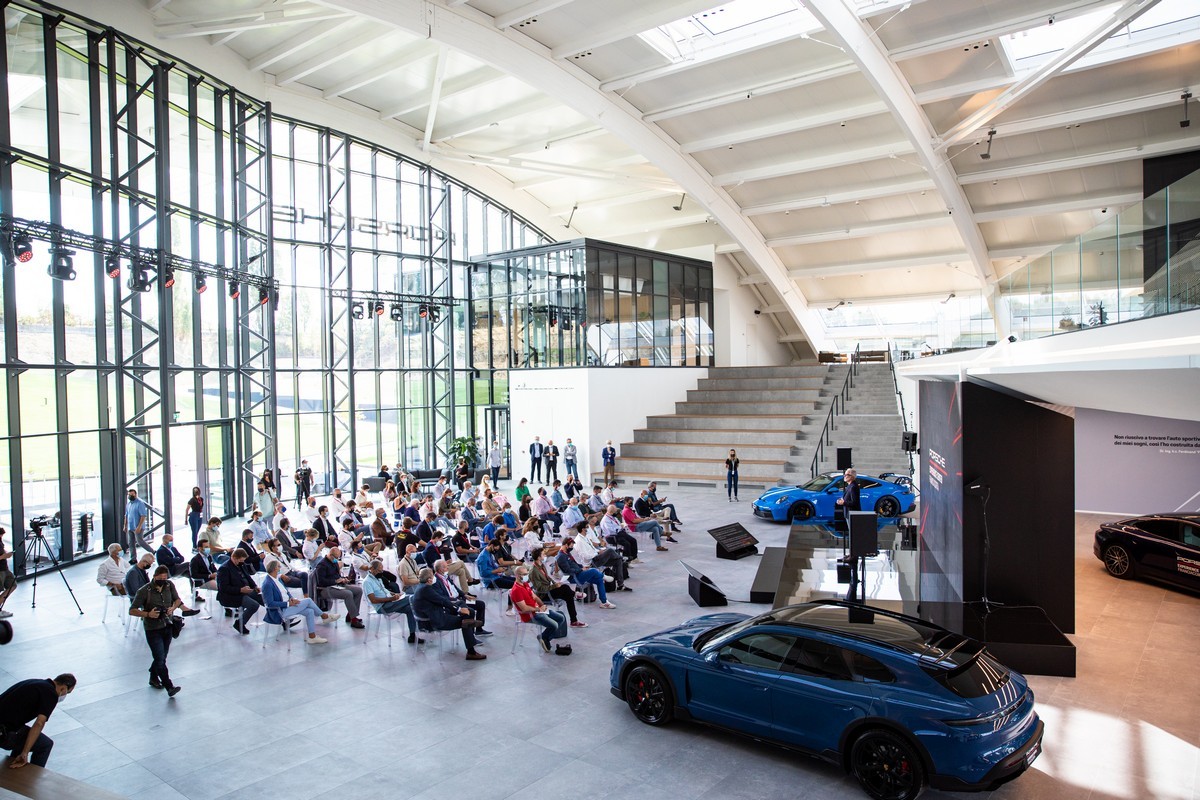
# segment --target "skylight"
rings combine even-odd
[[[721,5],[657,27],[638,35],[670,61],[680,61],[688,58],[698,51],[741,36],[780,26],[803,26],[806,31],[819,31],[820,26],[812,15],[794,0],[732,0]]]
[[[1001,37],[1001,44],[1009,55],[1018,73],[1034,69],[1060,52],[1070,47],[1104,23],[1121,4],[1113,3],[1093,12],[1076,17],[1056,19],[1053,24],[1042,23],[1029,29]],[[1115,51],[1130,44],[1196,27],[1194,22],[1200,18],[1200,6],[1193,0],[1163,0],[1101,44],[1093,53],[1098,54]]]

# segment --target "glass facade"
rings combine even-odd
[[[35,517],[59,518],[45,529],[55,555],[66,561],[97,552],[117,537],[126,488],[136,488],[152,509],[151,531],[184,529],[184,506],[193,486],[201,486],[211,514],[224,517],[245,511],[256,476],[269,469],[282,472],[283,500],[289,504],[290,473],[306,457],[323,487],[346,486],[385,462],[424,467],[445,465],[450,439],[472,429],[473,381],[467,330],[467,254],[544,244],[549,237],[509,210],[429,167],[345,134],[273,115],[268,105],[102,25],[10,2],[3,52],[0,109],[0,210],[4,249],[2,315],[4,378],[0,383],[6,414],[0,417],[0,522],[12,532],[17,574],[25,571],[21,533]]]
[[[470,306],[472,363],[477,371],[493,370],[505,387],[508,368],[603,366],[711,366],[713,362],[712,265],[707,262],[582,238],[574,241],[493,254],[476,259],[470,272]],[[491,400],[502,403],[502,394],[492,387]]]

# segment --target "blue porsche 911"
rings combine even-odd
[[[822,601],[779,608],[753,618],[732,612],[705,616],[625,645],[612,658],[610,688],[644,724],[663,725],[674,719],[687,719],[730,730],[822,758],[841,766],[876,800],[913,800],[926,785],[949,791],[989,790],[1021,775],[1040,753],[1044,726],[1034,709],[1034,696],[1023,676],[994,661],[982,644],[916,618],[866,606],[838,601]]]
[[[830,521],[834,519],[838,501],[841,497],[846,483],[841,473],[825,473],[800,486],[785,485],[768,488],[751,506],[755,516],[778,522]],[[881,518],[894,518],[915,509],[915,497],[910,480],[904,476],[892,476],[889,472],[891,479],[859,475],[861,509],[865,511],[872,510]]]

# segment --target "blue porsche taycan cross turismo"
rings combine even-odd
[[[845,482],[841,473],[825,473],[800,486],[785,485],[768,488],[751,506],[755,516],[778,522],[828,522],[834,519],[838,499],[842,498]],[[865,511],[872,510],[881,518],[894,518],[914,510],[916,498],[910,479],[889,474],[883,478],[859,475],[861,508]]]
[[[1018,776],[1040,755],[1043,731],[1026,678],[998,663],[980,643],[919,619],[862,605],[831,600],[783,607],[755,617],[730,612],[704,616],[625,645],[612,657],[610,688],[644,724],[663,725],[674,719],[687,719],[730,730],[829,760],[851,773],[868,795],[879,800],[913,800],[926,785],[949,791],[989,790]]]

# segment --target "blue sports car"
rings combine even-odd
[[[800,486],[783,485],[767,489],[751,506],[755,516],[778,522],[830,521],[834,519],[838,501],[842,496],[845,483],[842,473],[826,473]],[[861,508],[865,511],[873,509],[880,518],[894,518],[915,509],[915,497],[910,480],[905,476],[894,476],[889,473],[890,481],[884,478],[859,475]]]
[[[912,800],[928,785],[950,791],[989,790],[1020,775],[1040,753],[1043,725],[1034,709],[1034,697],[1024,677],[996,662],[980,643],[921,620],[872,607],[838,601],[821,601],[776,609],[754,618],[735,613],[710,614],[625,645],[613,657],[610,679],[612,693],[626,702],[639,721],[658,726],[677,718],[695,720],[814,755],[844,767],[875,800]]]

